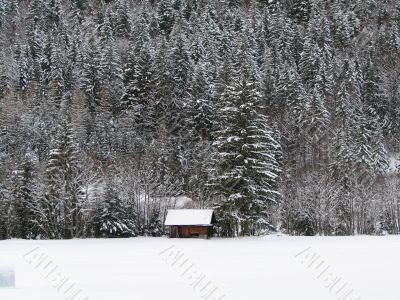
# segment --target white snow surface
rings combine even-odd
[[[16,273],[16,289],[0,288],[0,300],[66,300],[65,296],[52,286],[51,280],[45,278],[26,258],[26,254],[38,247],[65,274],[92,300],[145,300],[149,299],[178,300],[202,300],[200,295],[181,274],[177,266],[165,260],[165,249],[179,249],[198,272],[203,273],[225,296],[225,300],[263,300],[267,299],[280,300],[333,300],[338,299],[299,257],[306,251],[314,251],[328,264],[333,274],[341,277],[354,292],[353,296],[360,296],[362,300],[399,300],[400,236],[372,237],[368,236],[346,237],[291,237],[274,235],[265,237],[221,239],[216,237],[210,240],[193,239],[146,238],[116,239],[98,239],[51,241],[28,241],[18,240],[0,241],[0,265],[14,265]],[[345,300],[355,300],[357,297],[350,297]]]
[[[207,209],[170,209],[167,213],[165,224],[166,226],[175,225],[198,225],[207,226],[211,225],[213,210]]]

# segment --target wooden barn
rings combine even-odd
[[[172,238],[208,238],[212,236],[213,230],[213,225],[215,222],[215,216],[213,210],[209,209],[174,209],[168,211],[166,218],[165,225],[169,227],[169,236]]]

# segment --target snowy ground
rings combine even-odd
[[[133,300],[140,299],[187,300],[194,299],[289,300],[295,299],[306,300],[355,300],[359,297],[364,300],[400,300],[400,294],[400,236],[372,237],[298,237],[270,236],[259,238],[198,240],[192,239],[144,238],[97,240],[45,241],[27,241],[13,240],[0,242],[0,266],[14,266],[16,274],[16,288],[0,288],[0,300],[82,300],[86,298],[93,300]],[[76,283],[68,292],[67,285]],[[195,281],[200,273],[202,280]],[[63,286],[61,282],[63,278],[67,280]]]

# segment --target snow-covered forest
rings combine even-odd
[[[400,133],[400,2],[393,0],[152,0],[146,1],[124,0],[93,1],[84,0],[0,0],[0,238],[44,238],[162,236],[165,211],[169,208],[215,208],[218,222],[216,234],[223,236],[250,235],[276,230],[295,235],[338,235],[400,233],[400,179],[397,167]]]

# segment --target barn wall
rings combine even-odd
[[[200,235],[205,235],[209,238],[212,234],[212,227],[202,226],[170,226],[169,231],[170,231],[170,235],[168,235],[172,238],[178,238],[176,237],[185,238],[196,237]]]
[[[204,235],[208,235],[209,233],[209,228],[204,226],[180,226],[179,229],[179,236],[183,238],[188,238],[193,236]]]

